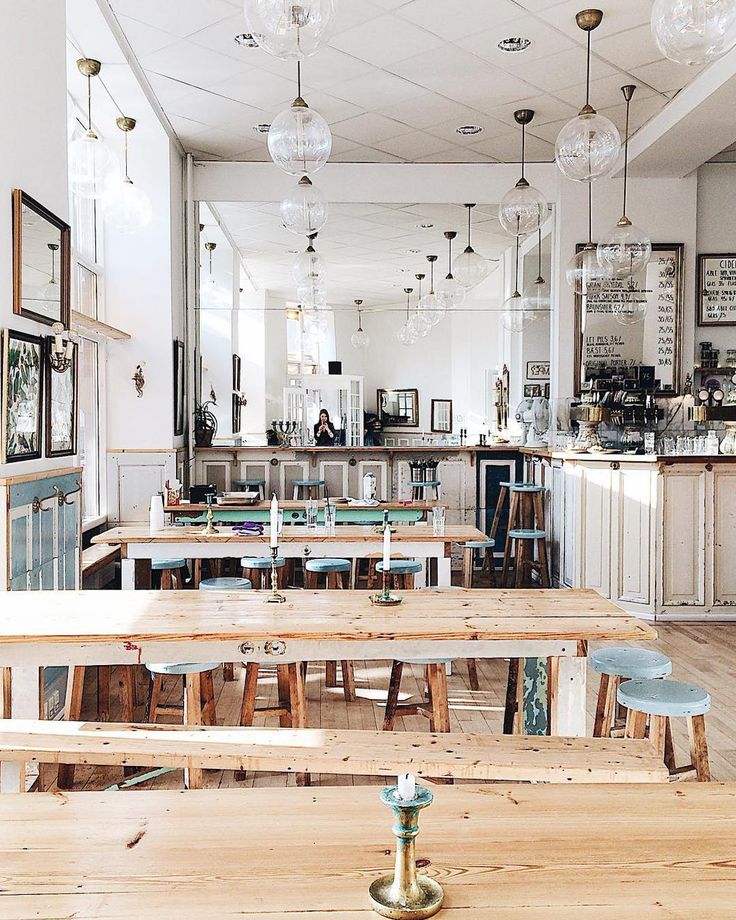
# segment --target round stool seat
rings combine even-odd
[[[711,709],[711,697],[707,691],[699,687],[676,680],[655,680],[637,679],[624,682],[619,688],[617,694],[617,701],[628,709],[657,716],[680,717],[702,715]]]
[[[438,480],[427,480],[422,482],[414,481],[410,481],[408,484],[409,487],[414,488],[419,488],[427,486],[432,487],[438,487],[442,483]]]
[[[405,664],[429,665],[432,664],[447,664],[453,662],[452,658],[413,659],[399,659]]]
[[[325,481],[320,479],[297,479],[293,480],[293,486],[310,487],[317,487],[325,485]]]
[[[512,492],[535,493],[542,493],[546,491],[545,487],[531,483],[510,483],[508,487]]]
[[[151,564],[152,570],[157,571],[169,569],[174,569],[183,568],[186,564],[184,559],[165,559],[161,560],[153,560]]]
[[[589,659],[592,669],[598,673],[630,679],[654,679],[666,677],[672,673],[672,663],[669,657],[657,651],[635,648],[602,648],[591,653]]]
[[[306,563],[306,569],[311,572],[326,574],[329,573],[343,573],[351,571],[351,563],[349,560],[333,558],[321,558],[317,559],[309,559]]]
[[[521,540],[530,540],[545,539],[546,535],[545,531],[537,529],[514,529],[508,531],[507,538]]]
[[[252,589],[252,583],[249,579],[238,577],[226,576],[206,579],[200,581],[199,590],[213,590],[232,591]]]
[[[514,486],[518,484],[514,481],[503,481],[499,482],[499,487],[504,488],[510,489],[513,485]]]
[[[420,573],[423,568],[422,563],[414,560],[404,559],[391,559],[388,570],[391,575],[404,575]],[[381,561],[376,564],[376,569],[379,573],[384,571],[384,563]]]
[[[192,673],[201,673],[213,670],[219,666],[219,663],[179,663],[175,664],[157,663],[149,663],[145,665],[149,671],[156,674],[169,675],[184,675]]]
[[[467,541],[462,545],[466,548],[471,549],[489,549],[495,547],[495,540],[490,538],[486,540],[479,540]]]
[[[272,560],[270,557],[243,557],[240,561],[240,566],[247,569],[260,570],[267,570],[271,568]],[[286,563],[284,557],[277,557],[275,563],[277,568],[283,567]]]
[[[254,479],[236,479],[232,480],[232,484],[238,486],[265,486],[265,479],[252,478]]]

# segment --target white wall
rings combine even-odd
[[[736,252],[736,164],[732,163],[705,164],[698,170],[697,225],[697,252],[713,254]],[[721,349],[721,363],[725,364],[725,349],[736,347],[736,327],[709,327],[695,327],[695,342],[712,341],[715,347]]]
[[[49,327],[15,316],[12,311],[12,237],[11,190],[20,187],[63,219],[69,221],[67,178],[65,16],[64,3],[45,0],[26,0],[22,3],[3,0],[0,4],[0,87],[0,122],[3,126],[0,147],[0,327],[42,335],[49,335]],[[75,457],[0,465],[0,475],[15,475],[75,465]]]

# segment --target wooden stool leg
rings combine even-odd
[[[474,550],[468,546],[463,549],[463,588],[472,588],[473,568],[473,560]]]
[[[646,713],[639,712],[635,710],[627,710],[626,720],[625,737],[628,739],[640,739],[646,736],[647,717]]]
[[[403,670],[403,662],[399,661],[393,661],[387,695],[383,726],[383,731],[392,731],[394,728],[394,724],[396,713],[396,708],[398,704],[401,681]]]
[[[510,658],[509,665],[504,713],[503,734],[513,734],[515,718],[518,704],[518,691],[520,664],[520,659],[516,658]]]
[[[86,668],[82,666],[75,666],[69,670],[65,711],[65,720],[70,721],[78,721],[81,717],[81,713],[85,674]],[[74,781],[75,766],[71,764],[62,764],[58,766],[57,784],[60,789],[68,790],[72,788]]]
[[[337,687],[337,661],[327,661],[325,664],[325,688],[333,688]]]
[[[476,659],[471,658],[467,660],[469,682],[471,690],[476,691],[480,689],[478,676]]]
[[[668,719],[666,723],[665,734],[664,759],[665,764],[670,774],[674,774],[676,769],[676,764],[675,759],[670,720]]]
[[[608,706],[610,694],[610,686],[612,682],[610,675],[602,673],[597,700],[593,731],[593,737],[608,737],[610,733],[610,725],[607,718],[608,714]]]
[[[490,532],[490,537],[495,539],[498,529],[503,508],[509,491],[507,487],[500,487],[496,506]]]
[[[305,728],[307,724],[307,704],[301,663],[292,663],[287,665],[288,673],[290,704],[292,724],[294,728]],[[310,773],[297,773],[296,778],[297,786],[307,786],[311,785]]]
[[[440,664],[431,664],[427,666],[427,676],[429,688],[430,701],[432,706],[431,729],[436,732],[450,732],[450,720],[446,671],[444,663]]]
[[[488,564],[489,578],[489,583],[492,588],[497,587],[495,568],[494,550],[491,548],[485,550],[485,560]]]
[[[161,590],[171,590],[173,587],[172,573],[171,569],[163,569],[161,572]]]
[[[341,668],[343,684],[344,697],[347,702],[352,702],[356,700],[356,692],[354,672],[354,666],[352,660],[341,660]]]
[[[705,728],[705,717],[701,715],[687,717],[688,732],[690,743],[691,762],[695,768],[698,782],[709,782],[711,778],[708,749]]]
[[[657,754],[664,760],[666,725],[668,721],[667,717],[651,715],[650,719],[649,734],[649,739]]]
[[[251,726],[254,718],[259,670],[259,664],[255,662],[248,662],[246,665],[246,670],[239,722],[240,726]],[[245,780],[247,772],[238,770],[234,774],[234,779],[241,782]]]
[[[201,688],[201,675],[197,673],[185,674],[184,689],[184,702],[183,725],[202,725]],[[202,787],[203,770],[199,768],[186,768],[184,775],[185,787],[191,789],[198,789]]]
[[[157,712],[162,688],[163,678],[161,674],[151,674],[151,683],[147,708],[147,716],[146,721],[152,723],[157,722]]]
[[[102,665],[97,667],[97,709],[98,719],[105,722],[109,720],[110,683],[111,671],[111,666],[106,666]]]
[[[287,710],[279,716],[279,723],[280,727],[292,727],[290,688],[288,665],[277,665],[277,679],[279,704]]]
[[[201,700],[203,724],[210,726],[217,726],[213,675],[213,671],[208,671],[201,674],[201,686],[202,696]]]
[[[546,539],[542,537],[537,543],[539,556],[540,574],[540,580],[543,588],[549,588],[551,584],[547,548]]]

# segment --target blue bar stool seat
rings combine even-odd
[[[311,590],[317,589],[318,576],[325,575],[325,588],[330,589],[341,589],[345,587],[344,576],[352,572],[352,564],[351,560],[332,558],[307,559],[305,566],[305,587]],[[353,660],[341,660],[341,667],[345,700],[349,702],[354,701],[356,696]],[[326,661],[325,687],[332,688],[337,687],[337,661]]]
[[[589,657],[590,667],[601,675],[593,733],[594,737],[622,736],[624,731],[624,718],[623,707],[619,707],[616,701],[618,689],[622,682],[633,679],[661,679],[672,673],[672,663],[668,656],[655,650],[627,647],[603,647],[592,652]]]
[[[467,541],[462,544],[463,552],[463,587],[472,589],[475,552],[481,552],[483,559],[481,571],[489,571],[489,582],[491,587],[496,587],[494,554],[493,556],[496,541],[493,537],[485,540]]]
[[[325,480],[319,479],[295,479],[293,482],[293,500],[306,499],[318,499],[320,496],[320,490],[325,484]]]
[[[394,589],[401,590],[414,590],[415,582],[414,576],[422,572],[423,566],[421,562],[409,559],[391,559],[388,571],[390,583]],[[376,571],[381,575],[384,571],[383,561],[379,561],[376,565]]]
[[[175,588],[182,588],[184,584],[184,577],[186,573],[186,560],[182,558],[174,558],[170,559],[153,560],[150,565],[153,572],[160,572],[160,586],[162,590],[169,590]]]
[[[669,770],[672,779],[694,774],[698,781],[710,781],[711,777],[705,726],[705,714],[711,709],[711,696],[705,689],[673,679],[630,679],[620,685],[617,692],[617,701],[627,709],[625,738],[643,738],[647,736],[663,758]],[[690,764],[678,767],[675,763],[670,720],[677,717],[686,718],[690,743]]]
[[[233,576],[224,576],[213,578],[205,579],[200,582],[199,590],[204,590],[235,591],[252,589],[252,583],[249,579]]]
[[[271,577],[270,577],[272,562],[271,557],[263,556],[265,557],[243,557],[240,561],[243,577],[251,581],[254,585],[256,589],[271,588]],[[275,564],[277,569],[277,589],[281,589],[283,585],[284,575],[281,571],[286,565],[286,559],[282,557],[277,557]]]

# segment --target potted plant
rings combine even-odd
[[[209,407],[217,403],[213,400],[209,400],[201,404],[196,404],[194,412],[194,424],[195,446],[200,447],[210,447],[217,430],[218,425],[216,417]]]

